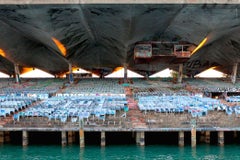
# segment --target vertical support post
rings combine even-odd
[[[141,132],[140,133],[140,144],[138,145],[143,146],[145,145],[145,132],[143,131]]]
[[[206,144],[210,144],[210,131],[206,131],[205,134],[205,142]]]
[[[234,136],[233,134],[235,140],[236,138],[237,140],[237,131],[234,131]]]
[[[204,136],[205,132],[203,131],[201,131],[200,138],[200,143],[204,143],[205,141],[205,134]]]
[[[28,146],[28,132],[26,131],[22,131],[22,146],[24,147]]]
[[[4,132],[2,131],[0,131],[0,145],[4,144]]]
[[[66,131],[62,131],[61,134],[61,142],[62,146],[66,146],[67,142]]]
[[[4,142],[9,143],[10,141],[10,131],[5,131],[4,134]]]
[[[85,130],[81,129],[80,128],[79,133],[80,147],[80,148],[84,148],[85,146],[84,132],[84,131]]]
[[[76,141],[76,132],[73,131],[72,134],[72,139],[73,141],[71,142],[75,143]]]
[[[72,65],[73,64],[69,63],[69,83],[72,84],[74,82],[72,70]]]
[[[196,128],[192,128],[191,131],[191,147],[196,147]]]
[[[125,62],[124,67],[124,83],[127,83],[127,77],[128,79],[127,70],[127,64]]]
[[[178,77],[178,83],[182,83],[183,71],[183,64],[181,64],[183,63],[179,64],[179,68]]]
[[[20,75],[19,68],[18,64],[14,64],[15,75],[16,83],[20,83]]]
[[[183,147],[184,145],[184,131],[179,131],[179,132],[178,136],[179,134],[178,139],[178,143],[180,147]]]
[[[105,147],[106,146],[106,142],[105,131],[101,131],[101,147]]]
[[[218,143],[220,146],[224,146],[224,131],[219,131],[218,134]]]
[[[145,132],[143,131],[141,132],[136,132],[136,144],[140,146],[144,146],[145,144]]]
[[[79,122],[80,129],[79,130],[79,134],[80,148],[84,148],[85,146],[85,140],[84,136],[83,123],[84,125],[83,119],[80,119]]]
[[[70,146],[73,142],[73,131],[68,131],[68,143]]]
[[[139,145],[140,143],[140,137],[139,132],[136,132],[136,144]]]
[[[232,82],[234,85],[236,81],[237,71],[238,67],[238,63],[234,63],[232,73],[231,79],[232,77]]]

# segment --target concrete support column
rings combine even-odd
[[[237,137],[237,131],[234,131],[234,139],[238,138]]]
[[[73,131],[68,131],[68,143],[70,146],[73,142]]]
[[[196,147],[196,128],[192,128],[191,131],[191,145],[192,147]]]
[[[179,64],[179,68],[178,77],[178,83],[182,83],[183,71],[183,64],[181,64],[183,63]]]
[[[136,144],[140,146],[144,146],[145,144],[145,132],[141,131],[143,132],[136,132]]]
[[[61,134],[61,142],[62,146],[66,146],[67,142],[67,138],[66,131],[62,131]]]
[[[82,130],[81,128],[79,131],[79,138],[80,144],[80,148],[84,148],[85,146],[84,132],[83,128]]]
[[[234,63],[231,77],[232,82],[234,85],[236,81],[237,71],[238,67],[238,63]]]
[[[69,83],[72,84],[74,82],[72,70],[72,65],[73,64],[69,63]]]
[[[127,83],[127,77],[128,79],[127,70],[127,64],[125,62],[124,67],[124,83]]]
[[[71,142],[75,143],[76,141],[76,132],[73,131],[72,134],[72,139],[73,141]]]
[[[14,64],[15,75],[16,83],[20,83],[20,75],[19,68],[18,64]]]
[[[184,131],[179,131],[178,138],[178,143],[180,147],[183,147],[184,145]]]
[[[101,146],[104,147],[106,146],[106,142],[105,131],[102,131],[101,134]]]
[[[219,131],[218,134],[218,143],[220,146],[224,146],[224,131]]]
[[[136,132],[136,144],[139,145],[140,141],[140,137],[139,132]]]
[[[210,131],[206,131],[205,134],[205,140],[204,140],[206,144],[210,144]]]
[[[205,141],[205,134],[204,136],[205,132],[203,131],[201,131],[200,138],[200,143],[204,143]]]
[[[28,132],[26,131],[22,131],[22,145],[23,147],[28,146]]]
[[[140,146],[144,146],[145,144],[145,132],[143,131],[141,132],[140,133]]]
[[[4,144],[4,132],[2,131],[0,131],[0,145],[3,144]]]
[[[9,131],[5,131],[4,134],[4,142],[9,143],[10,141],[10,132]]]

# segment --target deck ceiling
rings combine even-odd
[[[68,71],[68,63],[72,63],[73,66],[80,67],[89,70],[94,71],[103,69],[108,72],[112,71],[117,67],[127,64],[129,68],[137,72],[142,73],[146,71],[153,73],[164,69],[168,67],[177,70],[179,64],[172,61],[158,61],[138,64],[134,61],[133,54],[133,49],[135,44],[142,41],[187,42],[196,46],[205,38],[207,38],[206,43],[184,63],[184,73],[188,75],[194,75],[208,68],[212,67],[231,75],[233,63],[239,62],[240,56],[240,4],[38,4],[3,5],[3,3],[0,7],[0,49],[4,51],[4,54],[0,54],[0,71],[11,75],[14,71],[14,62],[22,67],[35,67],[53,74],[59,74]],[[65,48],[65,52],[57,47],[54,39],[60,42]]]

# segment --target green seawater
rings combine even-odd
[[[31,146],[25,147],[13,145],[2,145],[0,148],[0,160],[97,160],[101,159],[106,160],[176,160],[236,160],[240,160],[240,145],[227,145],[223,147],[210,145],[199,145],[195,148],[191,148],[190,146],[181,147],[175,146],[156,145],[150,146],[140,147],[133,145],[128,145],[106,146],[104,149],[99,146],[87,146],[83,149],[80,149],[78,145],[74,145],[70,146],[62,147],[58,145],[42,146]]]

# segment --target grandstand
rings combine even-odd
[[[224,0],[220,0],[213,3],[202,1],[167,2],[163,1],[149,1],[144,4],[140,1],[134,1],[130,3],[120,0],[118,5],[113,1],[105,1],[99,0],[89,1],[25,1],[21,2],[13,0],[9,2],[0,1],[0,71],[6,74],[11,78],[0,79],[0,143],[5,143],[7,133],[18,131],[22,133],[21,139],[23,146],[28,145],[29,132],[61,132],[61,142],[63,146],[73,141],[73,135],[79,134],[78,138],[81,148],[86,144],[84,135],[88,132],[101,133],[100,139],[102,147],[106,145],[106,132],[124,132],[133,133],[137,144],[145,145],[145,132],[177,132],[179,145],[184,146],[184,135],[191,137],[191,146],[196,147],[198,133],[206,133],[204,138],[209,139],[209,132],[218,132],[218,144],[224,145],[224,133],[228,131],[236,133],[240,131],[240,109],[238,60],[239,54],[239,2],[233,3]],[[56,77],[51,79],[23,79],[20,75],[36,68],[47,72]],[[214,79],[193,78],[197,74],[210,68],[226,73],[226,78]],[[172,78],[148,78],[154,74],[166,68],[168,68],[175,71]],[[119,69],[123,67],[124,77],[117,79],[106,77]],[[127,69],[137,73],[145,78],[128,78]],[[87,71],[87,75],[73,74],[73,70],[81,68]],[[100,78],[91,78],[93,74]]]

